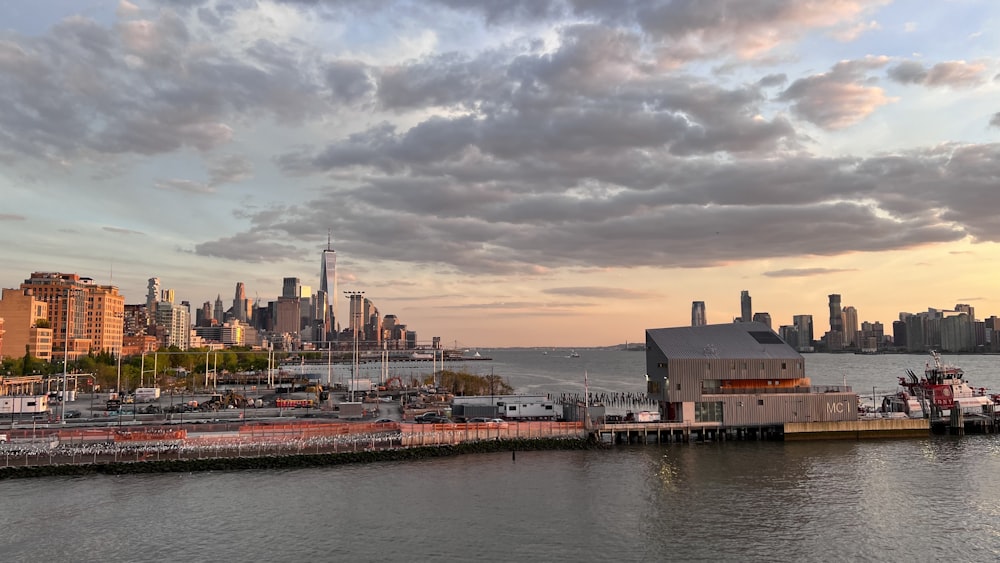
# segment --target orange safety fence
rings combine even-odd
[[[153,441],[185,440],[187,436],[187,431],[182,429],[180,430],[158,430],[136,431],[114,431],[114,442],[135,442],[140,441],[144,442]]]

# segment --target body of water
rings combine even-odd
[[[5,561],[92,561],[104,563],[139,561],[636,561],[851,561],[855,560],[990,561],[1000,559],[1000,438],[993,435],[854,442],[741,442],[631,446],[580,452],[524,452],[299,470],[82,477],[0,481],[0,553]],[[644,353],[579,349],[580,358],[554,357],[558,351],[490,350],[491,362],[469,362],[475,369],[496,371],[522,392],[582,392],[584,370],[592,387],[609,392],[641,391],[644,387]],[[906,369],[922,370],[925,356],[806,355],[807,371],[815,384],[848,384],[860,389],[894,390],[895,378]],[[961,356],[945,359],[962,367],[977,386],[997,388],[1000,357]]]

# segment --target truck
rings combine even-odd
[[[135,391],[135,402],[151,402],[160,398],[160,388],[156,387],[150,388],[137,388]]]

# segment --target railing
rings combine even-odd
[[[105,429],[67,431],[37,439],[24,438],[0,445],[0,466],[8,467],[201,459],[354,452],[492,440],[547,438],[581,438],[585,436],[583,422],[532,421],[527,422],[475,423],[471,424],[325,423],[244,426],[237,431],[192,434],[182,430],[121,431]]]
[[[798,394],[821,393],[848,393],[852,392],[851,386],[836,385],[829,385],[825,386],[773,387],[723,388],[706,388],[702,390],[703,395],[708,395],[755,394]]]

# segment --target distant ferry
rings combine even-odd
[[[434,354],[413,352],[410,356],[410,359],[417,360],[431,360],[435,358]]]

